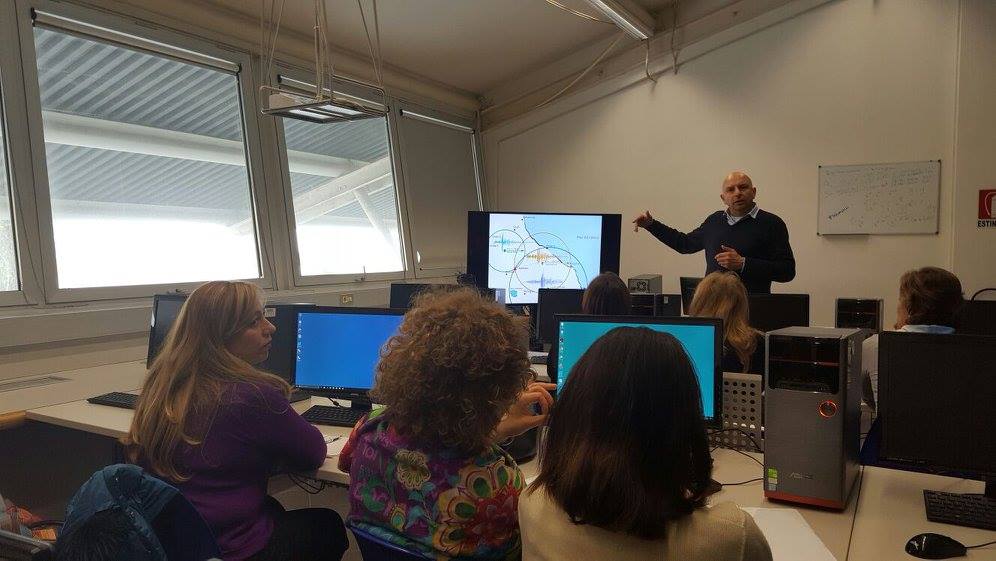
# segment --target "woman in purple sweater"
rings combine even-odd
[[[267,480],[275,470],[312,471],[324,462],[327,448],[321,433],[297,414],[288,403],[289,386],[283,379],[253,368],[267,357],[275,327],[264,318],[262,292],[250,283],[218,281],[202,285],[189,296],[148,373],[125,444],[129,457],[152,473],[177,486],[210,526],[225,560],[340,559],[348,545],[341,517],[331,509],[305,509],[286,511],[267,494]]]

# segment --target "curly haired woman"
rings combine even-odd
[[[530,383],[532,375],[527,359],[527,326],[499,305],[468,289],[451,292],[421,294],[396,335],[388,344],[377,369],[377,381],[371,395],[376,402],[386,405],[358,423],[339,458],[339,467],[351,474],[349,522],[383,539],[434,558],[502,559],[519,556],[520,542],[517,515],[518,498],[526,483],[515,461],[496,444],[543,423],[553,399],[548,392],[555,385]]]

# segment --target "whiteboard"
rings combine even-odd
[[[936,234],[938,229],[940,182],[940,160],[916,162],[833,166],[820,166],[817,234]]]

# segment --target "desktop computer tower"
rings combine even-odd
[[[764,495],[767,499],[801,503],[835,509],[845,509],[858,472],[861,383],[861,344],[865,336],[860,329],[789,327],[767,332],[767,353],[765,391]]]
[[[662,280],[662,276],[658,274],[642,274],[628,279],[628,288],[631,293],[645,293],[654,294],[661,293],[663,285]]]
[[[836,303],[836,312],[835,327],[842,328],[861,328],[870,330],[875,333],[879,333],[882,329],[883,303],[882,299],[837,298]]]

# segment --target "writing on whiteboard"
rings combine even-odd
[[[820,167],[819,188],[821,218],[819,226],[820,233],[840,234],[855,233],[934,233],[937,229],[940,162],[936,161],[906,163],[836,166]]]
[[[847,211],[850,207],[845,207],[833,213],[828,216],[828,220],[832,220]]]

